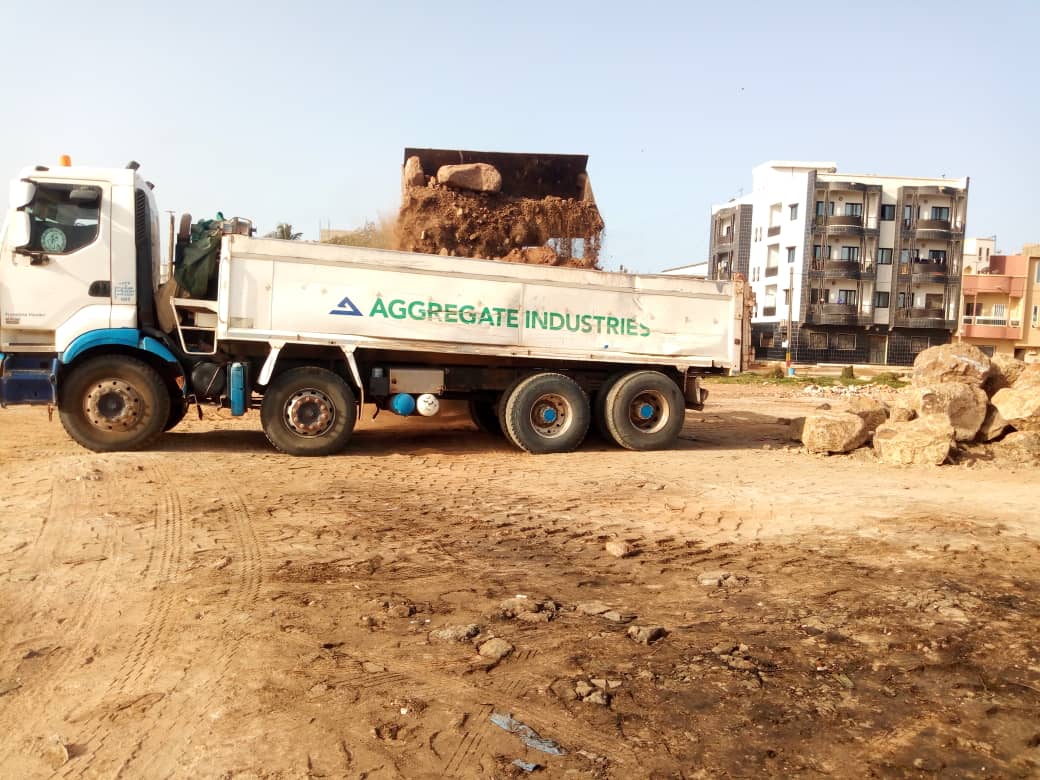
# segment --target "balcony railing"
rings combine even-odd
[[[816,324],[847,325],[865,326],[873,323],[873,313],[870,307],[861,307],[856,304],[823,303],[810,305],[806,314],[806,321]]]
[[[962,280],[962,289],[965,296],[991,293],[1006,294],[1017,299],[1024,296],[1026,281],[1025,277],[1001,275],[982,275],[966,274]]]
[[[913,259],[911,262],[900,262],[897,273],[901,276],[911,276],[914,283],[945,283],[951,273],[950,266],[944,262]]]
[[[945,310],[940,308],[916,307],[907,309],[895,309],[893,315],[893,325],[902,327],[919,328],[942,329],[953,331],[958,327],[958,322],[947,317]]]
[[[813,223],[813,230],[824,232],[828,235],[850,235],[861,236],[865,234],[875,234],[878,229],[878,220],[875,216],[868,217],[848,215],[815,215]]]
[[[777,308],[774,304],[773,306],[764,306],[762,310],[762,317],[769,317],[776,316]]]
[[[767,266],[764,273],[765,277],[774,277],[778,275],[779,270],[779,266]]]
[[[999,318],[963,317],[962,333],[966,337],[976,338],[1009,339],[1017,340],[1022,338],[1022,328],[1020,320],[1008,320]]]
[[[767,233],[768,237],[778,236],[781,230],[781,226],[777,225],[768,227]]]
[[[818,257],[811,260],[810,269],[814,274],[821,274],[826,278],[859,279],[874,274],[874,263],[870,260],[863,261],[835,258]]]

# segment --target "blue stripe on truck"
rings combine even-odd
[[[136,328],[110,328],[90,331],[77,337],[59,357],[63,364],[71,363],[80,355],[92,348],[109,345],[120,345],[140,349],[156,355],[167,362],[176,364],[177,360],[170,350],[158,340],[148,336],[142,336]]]

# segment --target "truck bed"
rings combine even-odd
[[[639,275],[480,260],[232,235],[224,238],[221,255],[216,334],[219,340],[350,345],[366,348],[534,358],[584,360],[721,369],[739,369],[740,301],[735,298],[730,283],[661,275]]]

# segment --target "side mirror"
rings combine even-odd
[[[9,202],[10,208],[15,209],[21,208],[28,204],[33,200],[37,186],[31,181],[22,179],[12,181],[9,190]]]
[[[7,233],[8,243],[12,249],[16,250],[27,246],[31,240],[31,227],[29,215],[24,211],[12,211],[10,214],[10,220]]]

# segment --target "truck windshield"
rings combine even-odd
[[[33,200],[24,210],[30,215],[31,237],[28,249],[53,254],[70,254],[94,242],[98,238],[101,201],[101,188],[74,184],[38,183]]]

